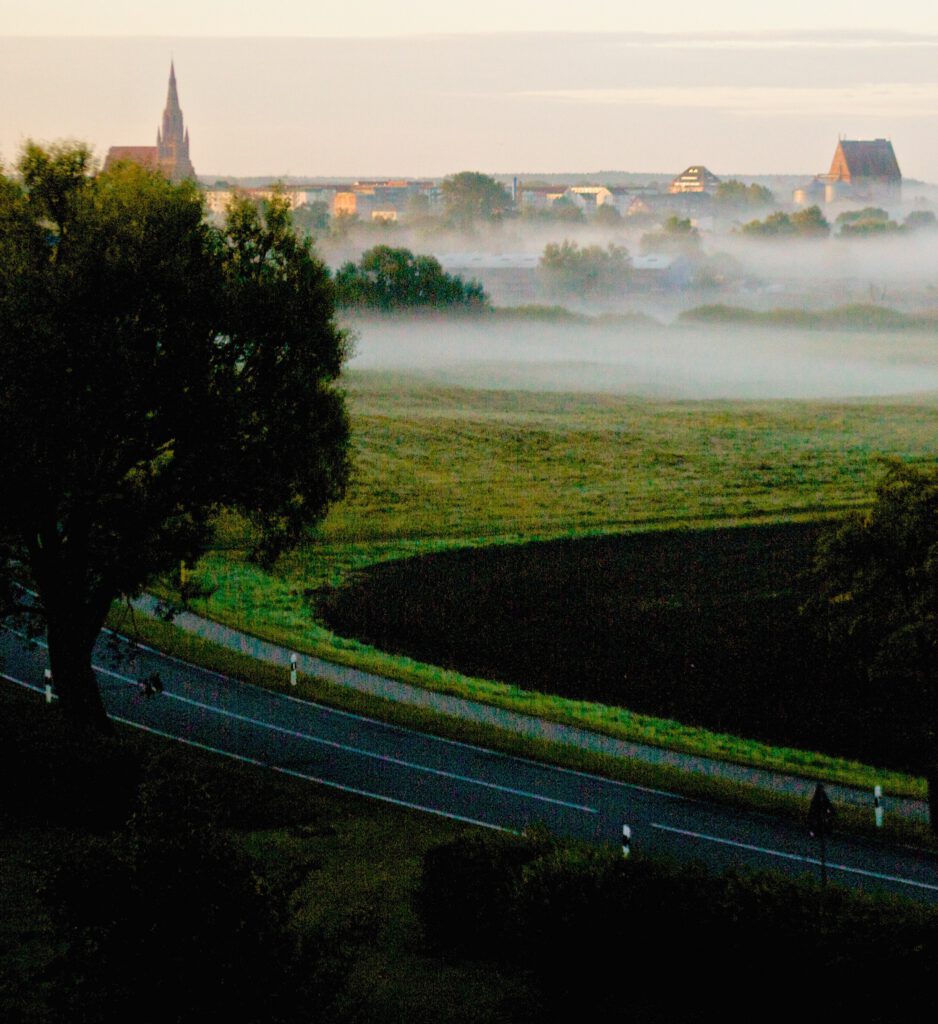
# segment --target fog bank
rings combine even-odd
[[[803,399],[938,394],[938,336],[905,332],[871,334],[710,326],[567,325],[473,319],[418,318],[361,321],[355,324],[355,352],[349,363],[351,369],[404,371],[443,384],[485,388],[608,393],[679,399]]]

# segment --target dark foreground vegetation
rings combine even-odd
[[[471,674],[579,699],[594,700],[768,742],[856,758],[868,763],[915,770],[925,757],[920,694],[876,681],[829,654],[800,610],[810,595],[808,572],[822,527],[816,523],[612,536],[447,552],[374,566],[346,588],[326,594],[318,604],[331,628],[389,650]]]
[[[696,868],[634,858],[625,861],[617,850],[558,843],[534,833],[523,837],[469,835],[428,852],[416,903],[429,940],[454,954],[520,966],[531,974],[555,1019],[672,1021],[713,1019],[903,1021],[938,1006],[938,914],[899,902],[863,898],[832,887],[825,892],[811,880],[789,881],[774,875],[729,873],[719,878]]]
[[[536,831],[521,838],[477,832],[235,763],[131,731],[80,743],[54,710],[4,684],[0,689],[0,874],[5,902],[0,924],[0,1018],[13,1024],[85,1021],[201,1021],[470,1022],[531,1024],[560,1019],[700,1020],[706,1007],[783,1021],[808,1003],[857,1021],[902,1021],[935,1007],[938,923],[935,912],[894,900],[868,898],[767,875],[710,876],[701,869],[620,857],[619,850],[561,843]]]
[[[504,972],[459,959],[442,960],[425,942],[410,902],[424,852],[459,834],[448,822],[328,790],[120,727],[115,738],[75,734],[58,710],[4,682],[0,684],[0,1017],[4,1024],[62,1024],[136,1021],[142,1024],[249,1022],[491,1022],[526,1020],[514,1011],[530,1002],[528,981],[516,969]]]

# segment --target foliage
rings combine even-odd
[[[191,183],[176,185],[131,163],[92,177],[86,149],[70,145],[43,149],[30,143],[19,164],[22,182],[0,177],[0,432],[21,442],[0,449],[0,476],[13,482],[0,509],[0,542],[27,569],[40,596],[48,632],[53,677],[63,707],[77,719],[107,727],[89,658],[91,649],[114,597],[137,592],[153,574],[196,559],[208,543],[212,517],[222,505],[240,509],[257,525],[260,551],[270,557],[298,540],[345,488],[348,429],[342,396],[334,386],[347,346],[334,320],[332,284],[308,242],[296,239],[286,203],[275,198],[262,212],[245,199],[234,201],[223,229],[205,223],[200,195]]]
[[[840,227],[840,237],[859,237],[896,232],[901,229],[897,223],[889,218],[887,211],[881,208],[873,207],[868,207],[860,210],[846,211],[837,216],[836,222]]]
[[[898,705],[907,708],[905,727],[908,752],[929,779],[933,827],[938,826],[938,816],[934,812],[938,774],[938,468],[933,463],[919,466],[898,462],[890,463],[876,489],[875,503],[868,512],[854,515],[820,542],[813,572],[814,592],[805,609],[845,670],[856,674],[862,697],[875,717]]]
[[[792,214],[777,211],[766,217],[763,221],[753,220],[743,225],[741,229],[743,234],[758,237],[827,237],[830,232],[830,226],[818,206],[812,206]]]
[[[575,242],[564,240],[561,244],[553,243],[546,245],[539,262],[539,270],[547,281],[558,290],[580,294],[607,291],[622,287],[627,280],[630,266],[629,254],[625,248],[611,243],[605,248],[595,245],[581,247]]]
[[[932,231],[938,229],[938,218],[932,211],[926,210],[914,210],[908,214],[904,221],[902,226],[904,230],[912,232],[921,230]]]
[[[736,179],[720,182],[714,193],[714,204],[719,208],[738,209],[755,208],[769,206],[774,204],[775,198],[771,190],[763,186],[753,183],[748,186]]]
[[[311,203],[302,205],[293,211],[293,223],[296,230],[303,235],[326,231],[330,224],[329,204],[322,200],[316,200]]]
[[[789,1019],[803,1003],[805,991],[789,986],[806,961],[838,991],[839,1001],[866,1019],[871,1008],[893,1020],[916,1010],[920,999],[934,1007],[935,956],[938,951],[938,917],[933,910],[833,889],[823,893],[817,883],[765,873],[730,872],[716,877],[701,869],[633,856],[625,861],[615,847],[595,847],[542,839],[535,849],[529,836],[515,839],[481,837],[458,839],[427,855],[417,908],[435,944],[494,962],[506,957],[531,971],[554,1014],[576,1011],[593,1019],[619,1011],[627,1004],[630,1016],[659,1022],[698,1018],[702,997],[730,965],[737,976],[756,974],[774,995],[770,1019]],[[480,934],[472,929],[477,906],[470,897],[472,882],[460,892],[459,869],[471,852],[471,864],[485,863],[487,876],[499,879],[498,900],[479,895],[496,922]],[[903,981],[879,993],[865,985],[871,964],[888,962],[890,975]],[[725,983],[720,1003],[727,1012],[741,1011],[750,995],[743,985]],[[449,898],[453,912],[437,919],[427,918],[425,908],[440,905]],[[622,990],[623,965],[641,983]],[[492,945],[493,929],[508,939]]]
[[[337,302],[342,306],[386,310],[426,307],[439,309],[458,307],[477,310],[488,307],[488,299],[481,285],[474,281],[466,282],[459,276],[446,273],[437,259],[426,255],[416,255],[407,249],[378,245],[365,252],[357,265],[349,261],[337,271],[335,281]]]
[[[52,966],[53,1001],[63,1018],[105,1022],[130,1017],[144,1021],[281,1021],[295,1019],[298,989],[310,989],[299,969],[301,951],[286,925],[288,914],[284,894],[273,893],[248,860],[213,822],[214,797],[198,778],[183,775],[156,760],[140,788],[138,807],[124,831],[115,837],[88,841],[83,849],[73,850],[44,883],[43,899],[68,942]]]
[[[458,227],[467,228],[479,222],[493,221],[502,218],[511,209],[511,198],[509,192],[491,176],[477,172],[464,171],[442,179],[441,191],[446,219]]]
[[[641,250],[646,253],[660,252],[696,253],[700,247],[700,236],[699,231],[692,223],[690,219],[672,215],[665,220],[658,230],[643,235],[640,244]]]
[[[597,206],[592,218],[593,223],[600,226],[615,227],[620,226],[623,220],[622,215],[613,203],[602,203]]]

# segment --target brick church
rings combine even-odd
[[[182,111],[179,104],[174,64],[171,64],[167,100],[162,119],[162,127],[157,130],[157,146],[113,146],[109,149],[104,166],[105,171],[118,162],[131,161],[148,168],[157,169],[172,181],[176,182],[197,177],[189,156],[189,134],[184,124]]]

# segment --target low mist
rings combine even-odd
[[[470,319],[432,318],[362,320],[355,323],[355,353],[348,366],[353,370],[399,371],[442,384],[484,388],[611,393],[677,399],[809,399],[938,394],[938,335],[908,332],[869,333],[675,324],[556,324],[482,316]]]

